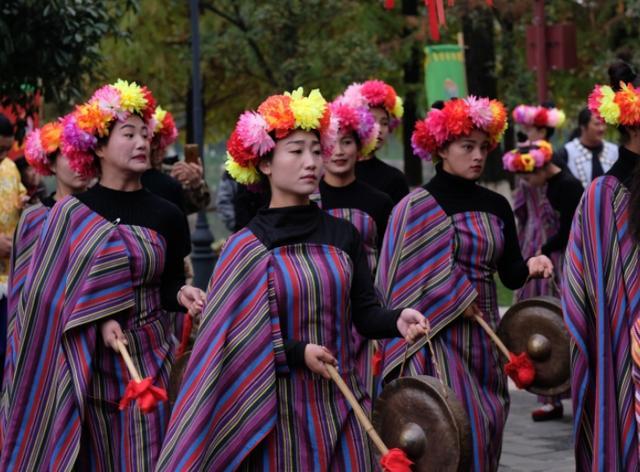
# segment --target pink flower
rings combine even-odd
[[[335,101],[346,104],[354,108],[364,107],[368,106],[367,99],[363,96],[362,91],[362,84],[358,83],[355,83],[350,85],[340,97]]]
[[[105,85],[96,91],[91,99],[98,103],[100,109],[117,119],[123,122],[127,117],[127,113],[121,110],[121,99],[120,92],[114,87],[110,85]]]
[[[429,112],[425,121],[429,129],[431,135],[432,135],[437,147],[440,147],[448,141],[450,132],[447,126],[447,116],[442,110],[436,109],[429,110]]]
[[[362,86],[362,94],[367,101],[370,107],[386,107],[390,91],[388,85],[382,81],[378,80],[368,80]]]
[[[475,127],[482,130],[486,130],[492,121],[493,117],[489,99],[485,98],[480,98],[473,96],[468,96],[465,100],[469,108],[469,115]]]
[[[268,133],[268,125],[263,116],[258,113],[246,111],[239,118],[236,129],[237,133],[245,148],[249,148],[254,155],[263,156],[274,148],[275,144],[274,140]]]

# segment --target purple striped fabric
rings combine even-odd
[[[173,413],[158,467],[159,471],[244,470],[372,470],[368,444],[351,410],[338,390],[330,381],[311,374],[304,368],[289,369],[284,357],[279,314],[285,312],[288,335],[293,339],[326,345],[337,357],[345,380],[364,403],[368,398],[356,373],[351,343],[342,336],[350,331],[350,280],[352,268],[349,257],[334,247],[318,245],[292,245],[268,251],[249,230],[245,229],[233,235],[226,244],[211,281],[202,323]]]
[[[630,332],[637,322],[640,311],[640,255],[638,245],[629,229],[629,193],[615,177],[607,176],[594,180],[588,187],[575,215],[567,250],[563,289],[563,306],[566,323],[572,338],[571,360],[572,370],[572,395],[574,411],[574,438],[577,470],[610,471],[635,471],[640,469],[638,447],[638,425],[634,415],[634,395],[640,385],[632,383],[638,367],[633,364],[631,355]]]
[[[522,178],[517,178],[516,188],[513,193],[513,199],[514,213],[516,217],[518,236],[522,253],[525,260],[536,255],[547,240],[558,232],[560,225],[559,213],[554,209],[546,196],[546,185],[542,187],[535,187],[528,185]],[[560,296],[557,287],[561,285],[562,275],[562,267],[564,258],[562,253],[556,252],[550,256],[554,265],[555,285],[549,279],[531,279],[520,289],[515,291],[515,300],[519,301],[538,296]]]
[[[166,388],[173,346],[168,328],[169,318],[159,305],[160,278],[164,265],[165,242],[159,235],[147,229],[113,224],[103,219],[73,197],[69,197],[55,205],[43,227],[42,236],[34,252],[18,316],[23,320],[21,344],[16,361],[13,393],[0,470],[150,470],[155,463],[168,417],[166,406],[161,404],[155,412],[143,417],[135,406],[119,413],[116,404],[130,379],[118,354],[103,347],[97,328],[101,320],[115,315],[123,327],[134,362],[142,375],[153,377],[155,385]]]
[[[0,450],[2,444],[7,420],[8,406],[10,402],[11,383],[13,378],[14,369],[21,327],[21,322],[17,320],[18,304],[26,278],[27,278],[30,261],[44,222],[49,212],[49,208],[41,204],[37,204],[26,209],[22,214],[14,235],[8,286],[7,335],[7,346],[2,385],[2,397],[0,401]]]
[[[504,245],[502,220],[491,214],[474,212],[456,214],[449,218],[426,191],[418,190],[408,197],[416,202],[403,201],[394,210],[383,248],[378,275],[378,281],[386,281],[384,288],[390,295],[390,307],[417,306],[430,318],[437,319],[443,315],[438,310],[453,310],[433,296],[439,291],[449,296],[448,300],[455,311],[438,325],[433,323],[439,329],[431,336],[444,382],[452,388],[464,406],[470,419],[473,445],[473,471],[497,471],[502,443],[502,435],[509,407],[508,391],[499,352],[480,326],[461,317],[460,313],[474,297],[489,324],[495,328],[499,318],[495,283],[493,277]],[[420,350],[411,349],[404,375],[436,375],[429,352],[422,342]],[[423,240],[420,245],[412,239],[413,222],[435,217],[429,215],[438,215],[431,224],[442,225],[442,244],[428,236],[431,229],[428,225],[421,230]],[[385,374],[390,378],[396,374],[405,348],[395,351],[394,342],[387,342],[394,361],[389,361],[385,350]],[[432,262],[437,251],[444,251],[450,256],[448,273],[441,268],[439,275]],[[430,277],[435,278],[440,283],[432,291],[425,290],[425,282],[430,283],[429,279],[411,268],[424,267]],[[421,293],[418,299],[408,304],[401,297],[403,293]],[[399,274],[389,281],[384,278],[382,267],[389,267],[389,274]],[[459,297],[461,282],[470,288],[463,293],[467,297]],[[402,237],[401,248],[391,246],[397,237]],[[396,210],[404,212],[403,219],[397,219]],[[389,257],[390,248],[397,255],[395,260]],[[394,260],[389,266],[383,260]]]

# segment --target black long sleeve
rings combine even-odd
[[[249,223],[248,227],[268,249],[299,243],[324,244],[339,248],[348,254],[353,263],[351,294],[352,320],[359,333],[366,337],[375,339],[399,337],[396,322],[401,310],[384,309],[377,298],[358,231],[351,223],[328,215],[313,203],[305,206],[260,210],[255,218]],[[307,343],[289,337],[285,313],[280,313],[280,321],[287,362],[290,367],[304,366],[304,350]]]
[[[389,195],[394,205],[396,204],[409,193],[409,187],[405,175],[398,169],[373,156],[369,159],[360,161],[356,164],[356,175],[357,179]]]
[[[501,195],[483,187],[470,180],[455,176],[444,171],[439,164],[436,168],[436,176],[428,183],[424,187],[436,200],[442,209],[450,216],[457,213],[476,211],[494,214],[503,222],[504,249],[497,265],[498,273],[503,284],[510,289],[520,288],[524,283],[528,275],[528,269],[522,255],[518,240],[513,212],[507,200]]]
[[[549,179],[547,183],[547,197],[553,208],[559,213],[560,219],[560,224],[557,232],[544,243],[541,249],[542,254],[549,256],[555,252],[563,252],[567,246],[574,214],[579,203],[583,192],[582,184],[568,170],[562,169],[559,173]]]

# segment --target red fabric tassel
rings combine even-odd
[[[185,317],[182,331],[180,344],[177,351],[177,356],[181,356],[186,350],[190,339],[192,328],[193,322],[191,314],[187,313]]]
[[[394,0],[384,0],[384,8],[388,10],[392,10],[394,8],[395,4]]]
[[[384,472],[410,472],[412,471],[411,467],[414,463],[408,458],[404,451],[398,448],[392,448],[381,459],[380,463]]]
[[[129,382],[125,390],[125,393],[119,404],[119,409],[122,410],[128,407],[131,402],[135,400],[142,413],[149,413],[155,409],[159,401],[167,401],[168,397],[166,392],[164,389],[151,385],[152,380],[150,376],[139,382],[132,380]]]
[[[454,6],[455,2],[455,0],[448,0],[448,6],[450,7]]]
[[[493,0],[486,0],[486,2],[489,7],[493,7]]]
[[[374,376],[378,376],[381,374],[383,357],[382,354],[381,349],[377,349],[375,353],[374,354],[372,361],[373,374]]]
[[[531,385],[535,378],[535,368],[533,363],[525,351],[523,353],[516,355],[510,352],[510,360],[504,367],[505,372],[514,382],[519,389],[525,389]]]
[[[443,0],[436,0],[436,1],[438,20],[439,25],[445,25],[446,23],[445,13]]]
[[[428,9],[430,36],[433,41],[440,41],[440,36],[437,17],[436,6],[436,0],[424,0],[426,5]]]

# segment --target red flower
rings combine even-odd
[[[243,144],[236,130],[234,130],[231,135],[227,142],[227,150],[238,164],[244,167],[248,167],[250,165],[254,165],[257,157],[247,148]]]
[[[545,107],[540,107],[540,108],[537,112],[534,119],[534,126],[539,127],[546,127],[548,122],[548,111]]]
[[[473,129],[473,123],[470,117],[468,105],[462,100],[457,99],[446,102],[446,103],[443,109],[445,116],[445,126],[452,138],[469,135]]]
[[[370,107],[386,107],[386,102],[388,98],[389,88],[390,88],[385,82],[378,80],[370,80],[363,83],[361,90],[362,94],[365,98]]]
[[[156,101],[151,92],[146,86],[142,86],[142,92],[144,96],[147,101],[147,105],[143,112],[143,117],[146,122],[149,122],[153,116],[157,105]]]
[[[258,112],[263,116],[269,127],[269,131],[275,130],[276,138],[281,139],[287,136],[291,130],[295,128],[295,118],[290,106],[291,100],[290,96],[280,95],[274,95],[265,100],[258,108]]]

